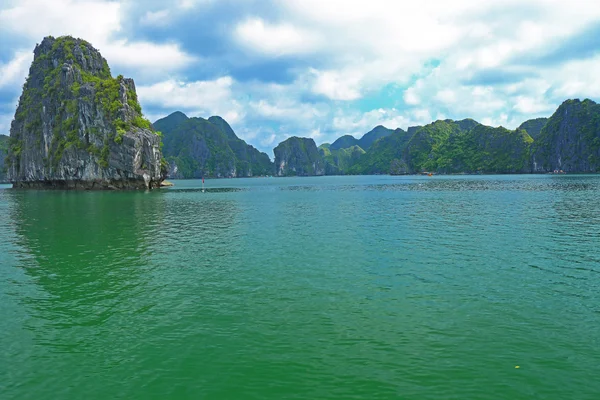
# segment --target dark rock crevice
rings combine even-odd
[[[164,166],[160,147],[161,139],[142,115],[133,80],[121,77],[113,78],[105,59],[86,41],[69,37],[54,38],[46,37],[34,50],[34,59],[11,127],[7,163],[8,177],[16,188],[50,188],[123,189],[154,188],[159,187],[164,175]]]

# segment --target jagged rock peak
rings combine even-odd
[[[207,120],[218,127],[224,132],[229,139],[237,139],[237,136],[227,121],[225,121],[222,117],[218,116],[212,116]]]
[[[280,176],[316,176],[325,174],[325,164],[321,155],[313,139],[297,137],[293,136],[280,143],[274,150],[276,174]]]
[[[99,51],[93,47],[90,43],[84,40],[67,36],[56,38],[49,36],[44,38],[40,44],[36,45],[34,52],[34,61],[32,68],[36,67],[36,62],[40,62],[51,63],[54,68],[58,67],[60,63],[65,63],[71,65],[75,64],[82,70],[86,72],[102,78],[109,78],[111,73],[107,62],[101,55]]]
[[[67,36],[56,38],[49,36],[36,46],[32,63],[10,131],[11,140],[8,158],[8,174],[15,187],[104,189],[111,188],[151,188],[159,186],[166,169],[160,149],[160,138],[143,116],[137,97],[134,81],[120,76],[113,78],[106,61],[94,47],[84,40]]]

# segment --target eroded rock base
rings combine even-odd
[[[13,182],[13,189],[20,189],[53,190],[143,190],[160,188],[160,182],[151,181],[147,183],[143,180],[96,180],[92,181],[74,180],[47,180],[45,181],[25,181]]]

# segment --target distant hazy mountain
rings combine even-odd
[[[600,172],[600,105],[590,100],[566,100],[550,118],[539,118],[526,121],[514,130],[483,125],[472,119],[454,120],[439,120],[426,125],[394,130],[378,126],[358,139],[348,134],[339,138],[331,144],[326,143],[317,148],[312,138],[291,137],[274,148],[275,166],[268,161],[268,157],[237,138],[229,125],[221,117],[211,117],[208,121],[200,118],[189,119],[183,113],[175,113],[155,123],[155,127],[164,132],[164,152],[172,165],[172,172],[177,176],[246,176],[269,171],[280,176],[296,176],[350,174],[407,174],[430,172],[445,174],[460,173],[524,173],[560,170],[568,172]]]
[[[350,135],[345,135],[339,138],[330,145],[330,150],[337,150],[345,148],[349,148],[354,146],[358,146],[367,151],[372,145],[376,141],[381,138],[391,135],[394,131],[379,125],[369,132],[363,135],[361,139],[357,139]]]
[[[412,127],[407,131],[398,129],[391,135],[375,142],[371,149],[350,168],[349,172],[359,174],[389,173],[393,174],[416,173],[424,171],[430,171],[439,173],[478,172],[501,173],[515,172],[527,172],[528,167],[529,148],[532,140],[524,130],[510,131],[503,128],[486,127],[471,119],[457,121],[441,120],[419,127]]]

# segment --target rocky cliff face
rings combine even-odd
[[[529,120],[522,123],[517,129],[525,130],[535,141],[537,139],[548,120],[548,118],[538,118]]]
[[[350,135],[345,135],[343,136],[342,136],[337,139],[329,146],[330,150],[337,150],[345,148],[348,148],[353,146],[358,145],[358,139],[357,139]]]
[[[9,145],[9,137],[5,135],[0,135],[0,183],[4,183],[7,182],[6,171],[5,159],[8,153]]]
[[[436,161],[435,167],[437,172],[452,173],[464,172],[475,173],[479,172],[486,173],[530,173],[530,146],[534,142],[525,130],[519,129],[512,131],[502,127],[491,127],[483,125],[479,125],[450,139],[440,151],[440,156]]]
[[[391,135],[394,133],[394,130],[386,128],[386,127],[379,125],[369,132],[363,135],[357,144],[364,150],[368,151],[373,144],[378,140]]]
[[[325,174],[325,163],[313,139],[307,138],[291,137],[282,142],[274,149],[276,174],[279,176],[317,176]]]
[[[158,187],[163,178],[161,163],[160,137],[154,132],[149,122],[142,117],[133,80],[121,77],[112,78],[106,60],[86,41],[69,37],[46,37],[35,49],[33,62],[30,69],[10,132],[10,147],[7,159],[9,178],[17,188],[135,189]]]
[[[555,170],[562,170],[566,172],[600,172],[600,105],[589,99],[583,101],[577,100],[566,100],[547,121],[533,146],[532,164],[534,172],[549,172]]]
[[[406,146],[413,135],[399,128],[390,135],[384,137],[374,142],[367,152],[356,161],[349,169],[349,173],[356,174],[394,174],[396,175],[409,173],[405,161],[405,154]]]
[[[524,130],[511,131],[503,128],[495,128],[484,126],[470,119],[460,121],[442,120],[420,127],[412,127],[407,131],[398,129],[392,134],[376,141],[368,151],[349,167],[348,172],[355,174],[391,174],[395,175],[430,171],[440,173],[515,173],[530,172],[529,161],[530,154],[529,149],[533,141]]]
[[[379,125],[367,133],[362,136],[361,139],[357,139],[350,135],[345,135],[339,138],[330,145],[329,147],[332,151],[335,150],[350,148],[354,146],[359,146],[362,150],[366,151],[378,140],[391,135],[394,133],[394,130],[386,128],[383,126]]]
[[[189,118],[181,112],[176,112],[155,122],[154,127],[163,133],[164,153],[170,165],[168,176],[175,179],[210,177],[245,177],[273,175],[273,164],[267,155],[257,150],[238,137],[226,121],[220,117],[212,116],[208,120],[201,118]]]
[[[347,173],[350,167],[356,163],[365,152],[360,146],[355,145],[347,148],[343,148],[336,150],[332,150],[330,147],[321,145],[318,149],[320,154],[324,161],[325,165],[325,175],[343,175]]]
[[[405,151],[406,159],[410,172],[433,171],[439,173],[518,173],[529,172],[529,150],[533,139],[523,130],[511,131],[501,127],[495,128],[482,125],[472,120],[468,119],[459,121],[446,120],[433,123],[417,129],[414,135],[410,140]]]

